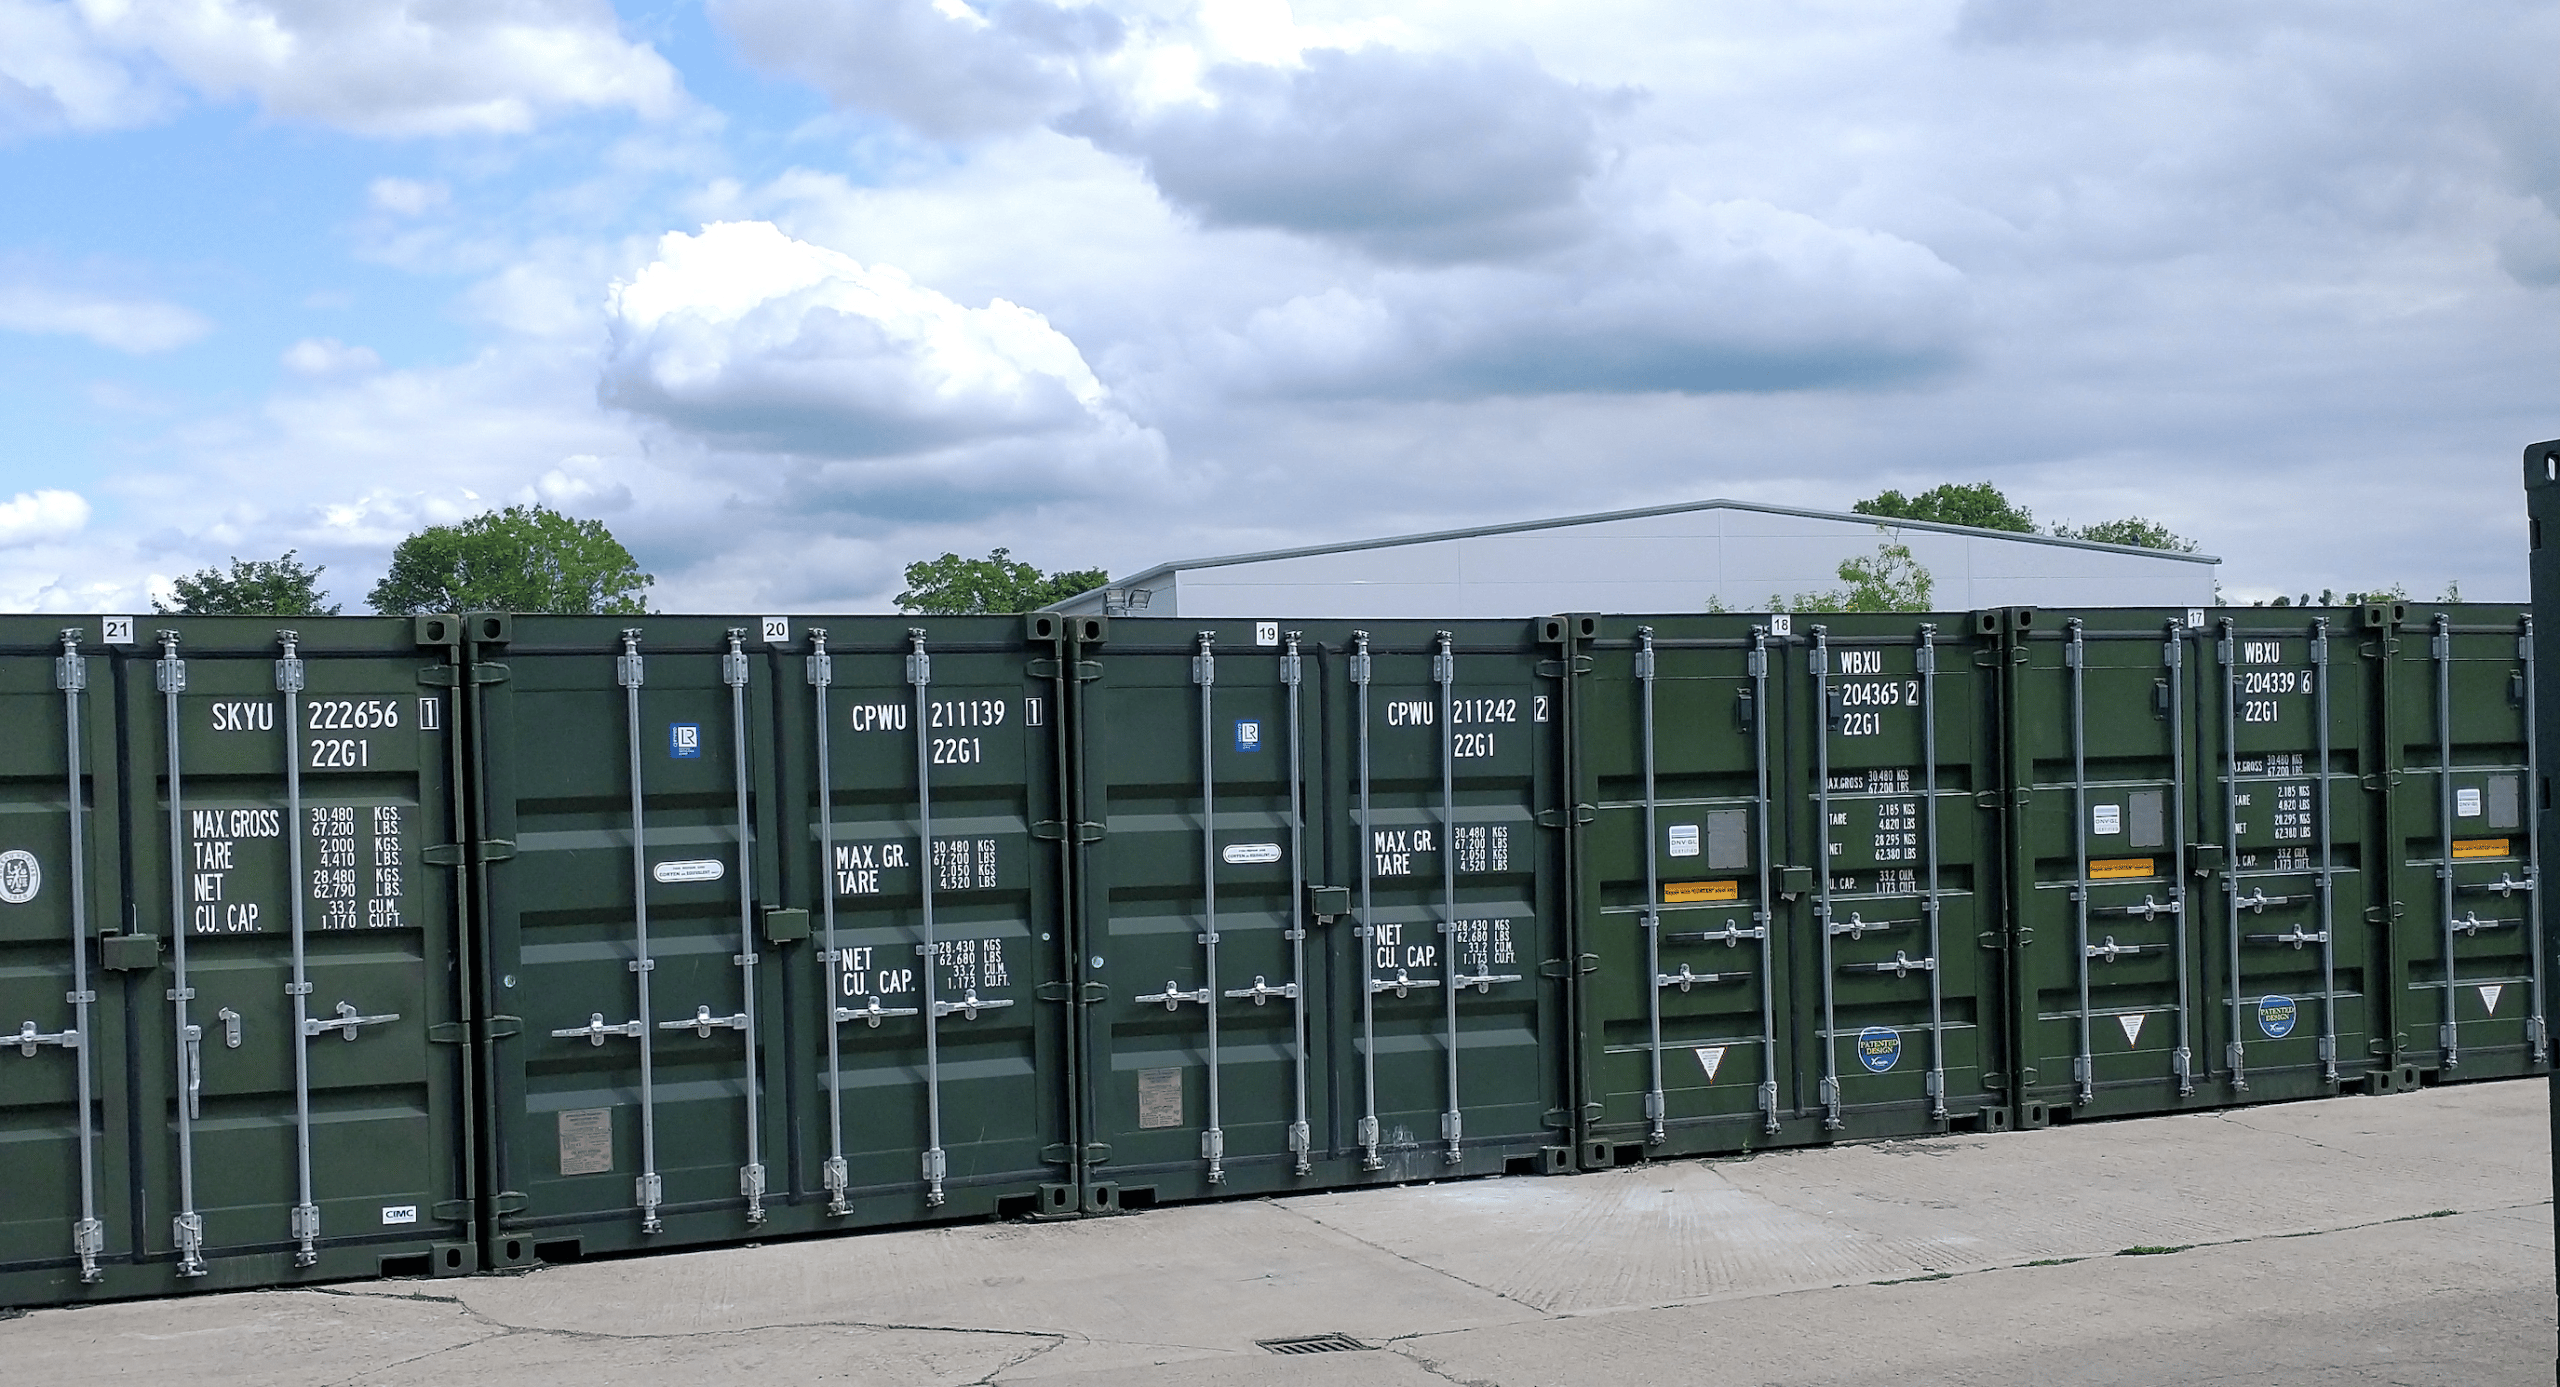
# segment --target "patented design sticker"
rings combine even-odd
[[[1902,1050],[1901,1036],[1891,1028],[1867,1027],[1859,1033],[1856,1043],[1856,1055],[1862,1065],[1871,1072],[1880,1074],[1890,1071],[1898,1061]]]
[[[655,881],[667,884],[715,881],[722,879],[725,874],[725,864],[719,859],[664,860],[653,865],[651,875]]]
[[[2270,994],[2260,1000],[2257,1010],[2258,1025],[2268,1038],[2283,1038],[2291,1033],[2297,1022],[2299,1011],[2296,1001],[2286,996]]]
[[[39,892],[41,885],[41,870],[37,860],[29,851],[13,849],[0,853],[0,900],[10,904],[23,904],[32,900]]]
[[[1232,865],[1266,864],[1280,861],[1282,854],[1279,843],[1236,843],[1225,846],[1221,851],[1222,861]]]

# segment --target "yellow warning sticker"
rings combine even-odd
[[[2154,858],[2092,859],[2088,865],[2088,876],[2094,880],[2106,880],[2150,877],[2156,875]]]
[[[2454,840],[2452,847],[2452,856],[2457,859],[2506,857],[2510,855],[2510,840],[2505,838]]]
[[[1663,899],[1665,904],[1731,902],[1739,900],[1739,880],[1727,880],[1666,883],[1663,888]]]

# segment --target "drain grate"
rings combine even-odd
[[[1299,1355],[1351,1351],[1369,1351],[1374,1347],[1340,1333],[1330,1333],[1318,1335],[1257,1341],[1258,1346],[1274,1353],[1286,1355]]]

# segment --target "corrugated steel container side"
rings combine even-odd
[[[490,1103],[485,1159],[490,1262],[502,1266],[683,1244],[1072,1207],[1073,1144],[1065,973],[1060,642],[1012,618],[632,619],[469,616],[473,649]]]
[[[2009,1124],[1996,676],[2000,629],[1964,615],[1575,617],[1575,795],[1591,811],[1577,843],[1581,1157],[1587,1167],[1670,1154]]]
[[[474,1269],[465,937],[458,912],[458,653],[452,619],[32,618],[0,618],[0,702],[16,735],[0,755],[0,1008],[15,1022],[0,1103],[10,1194],[0,1206],[0,1303],[27,1305]]]
[[[1562,799],[1562,652],[1553,623],[1370,624],[1080,619],[1075,714],[1082,1066],[1087,1208],[1557,1167],[1564,1159],[1565,858]]]
[[[2390,826],[2378,867],[2390,876],[2392,997],[2394,1085],[2420,1074],[2444,1082],[2540,1073],[2548,1064],[2544,923],[2528,809],[2540,767],[2530,713],[2536,682],[2531,613],[2517,606],[2393,604],[2376,608],[2369,639],[2382,668]]]

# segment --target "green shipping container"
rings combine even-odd
[[[488,1037],[487,1237],[492,1265],[957,1217],[1068,1212],[1073,1208],[1061,783],[1059,618],[843,618],[812,627],[788,619],[467,617],[472,646]]]
[[[1971,616],[1770,616],[1576,617],[1573,702],[1577,890],[1579,1131],[1584,1165],[1803,1142],[2008,1125],[1996,707],[1997,615],[1985,630]]]
[[[2548,1064],[2542,908],[2533,864],[2536,844],[2527,809],[2540,770],[2529,710],[2536,690],[2532,616],[2514,606],[2393,604],[2388,629],[2373,634],[2384,663],[2391,826],[2383,866],[2391,874],[2393,1062],[2445,1082],[2540,1073]]]
[[[1372,624],[1122,620],[1081,622],[1074,715],[1082,1106],[1088,1208],[1558,1167],[1565,1159],[1565,866],[1562,806],[1560,628],[1553,623]]]
[[[0,766],[0,972],[0,1141],[9,1174],[0,1212],[0,1303],[26,1305],[473,1269],[465,996],[469,962],[457,916],[458,650],[452,618],[275,620],[271,618],[0,618],[0,702],[13,735]]]

